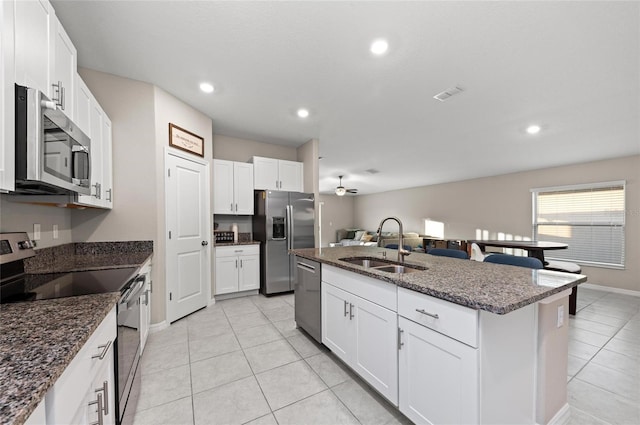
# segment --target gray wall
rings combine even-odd
[[[41,225],[41,238],[37,243],[37,248],[44,248],[73,242],[72,234],[71,219],[71,210],[64,208],[59,208],[52,206],[35,205],[15,202],[7,195],[0,195],[0,232],[11,232],[16,231],[23,232],[27,232],[30,238],[33,238],[33,225],[36,223]],[[53,239],[53,225],[58,224],[58,239]]]
[[[238,138],[216,134],[213,137],[213,158],[241,162],[251,162],[253,156],[257,156],[287,160],[297,161],[297,149],[293,147],[273,144],[252,140]]]
[[[339,229],[356,227],[356,223],[354,220],[354,201],[357,197],[349,196],[344,196],[340,197],[335,195],[326,195],[324,194],[319,196],[319,201],[323,203],[322,209],[321,238],[322,246],[325,247],[331,242],[336,242],[336,231]]]
[[[437,185],[427,186],[356,197],[354,205],[354,225],[368,229],[375,229],[382,217],[396,215],[403,221],[406,231],[424,232],[423,219],[428,218],[445,223],[445,238],[475,239],[478,231],[487,231],[489,238],[495,238],[499,232],[516,236],[532,237],[532,211],[531,188],[619,180],[627,180],[626,201],[626,270],[618,270],[590,267],[583,267],[583,273],[587,275],[590,283],[640,291],[640,265],[637,260],[640,256],[640,170],[640,155],[628,157],[532,171]]]

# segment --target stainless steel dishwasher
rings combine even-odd
[[[303,329],[318,342],[322,343],[321,318],[321,263],[302,258],[296,257],[296,275],[294,288],[295,306],[295,320],[298,327]]]

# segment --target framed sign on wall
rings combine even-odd
[[[172,147],[195,154],[201,157],[204,157],[204,139],[197,135],[176,125],[169,123],[169,145]]]

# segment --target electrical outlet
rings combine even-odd
[[[41,236],[41,225],[39,224],[34,224],[33,227],[33,240],[40,240]]]
[[[53,227],[53,239],[58,239],[59,235],[58,225],[56,224],[54,224]]]
[[[560,305],[559,307],[558,305],[557,316],[557,328],[563,327],[562,326],[564,322],[564,305]]]

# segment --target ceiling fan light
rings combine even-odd
[[[338,186],[335,190],[335,194],[338,196],[344,196],[346,193],[346,189],[344,187],[340,186]]]

